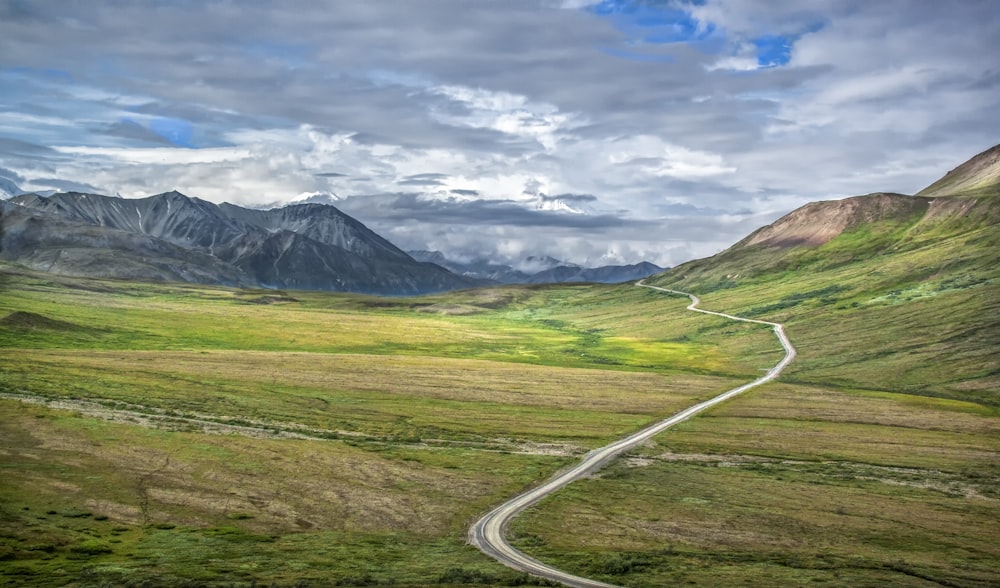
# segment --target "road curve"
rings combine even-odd
[[[673,294],[688,296],[692,302],[686,309],[739,321],[770,325],[786,353],[784,358],[760,378],[690,407],[625,438],[590,452],[575,466],[559,473],[542,485],[525,492],[497,507],[475,522],[468,532],[468,541],[487,555],[512,568],[575,588],[617,588],[613,585],[569,574],[530,557],[511,546],[505,538],[506,528],[511,520],[530,506],[572,482],[599,470],[621,454],[632,449],[661,432],[709,408],[749,389],[775,379],[795,357],[796,353],[781,324],[735,316],[696,308],[700,301],[696,295],[644,284],[642,279],[635,285]]]

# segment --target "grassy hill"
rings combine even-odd
[[[995,406],[1000,404],[1000,355],[1000,265],[996,264],[1000,236],[1000,149],[993,148],[953,171],[925,191],[935,197],[876,194],[807,205],[712,258],[690,262],[649,281],[654,284],[700,292],[707,305],[744,315],[786,322],[801,351],[800,359],[787,373],[786,381],[863,387],[969,400]],[[942,196],[948,186],[962,191]]]

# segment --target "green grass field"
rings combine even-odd
[[[464,545],[465,529],[477,514],[568,464],[573,457],[746,379],[781,354],[765,330],[689,320],[682,300],[632,288],[598,287],[506,288],[400,300],[303,292],[242,291],[197,286],[136,284],[55,277],[5,267],[0,305],[0,406],[4,441],[0,573],[12,585],[180,585],[274,583],[281,585],[517,585],[528,580]]]
[[[574,485],[515,522],[516,544],[526,551],[577,573],[631,586],[696,585],[817,585],[991,586],[1000,578],[1000,549],[994,540],[1000,530],[1000,421],[997,410],[970,403],[879,392],[773,384],[660,435],[654,442],[590,480]],[[577,531],[567,536],[565,521],[573,521]]]
[[[636,287],[587,285],[494,288],[407,299],[64,278],[0,266],[0,468],[0,579],[12,586],[114,585],[505,586],[533,582],[465,546],[466,527],[483,511],[571,463],[574,457],[696,402],[756,377],[783,355],[769,329],[685,311],[688,300]],[[775,289],[721,289],[706,295],[702,307],[786,319],[802,358],[782,382],[735,399],[657,438],[656,443],[543,503],[514,525],[519,547],[572,570],[629,586],[823,583],[861,585],[990,585],[1000,579],[993,538],[1000,536],[998,412],[982,343],[956,345],[966,360],[931,370],[930,330],[906,353],[879,364],[857,343],[862,337],[908,331],[894,321],[917,311],[922,300],[873,302],[858,310],[868,290],[828,290],[804,277]],[[966,313],[979,285],[973,283],[928,299]],[[833,305],[840,334],[833,343],[820,329],[820,311]],[[911,370],[936,374],[927,386],[906,384]],[[796,314],[764,308],[793,295]],[[882,306],[902,314],[863,313]]]
[[[576,573],[627,586],[704,585],[994,586],[1000,583],[1000,494],[1000,311],[997,210],[992,201],[983,200],[962,214],[922,220],[917,216],[864,225],[815,248],[736,248],[713,259],[692,262],[649,281],[656,285],[699,293],[703,307],[783,323],[800,355],[779,380],[726,403],[657,437],[656,441],[593,479],[574,485],[515,522],[516,543],[525,551]]]

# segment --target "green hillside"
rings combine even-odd
[[[950,183],[967,191],[955,195],[930,197],[877,194],[805,206],[714,257],[687,263],[653,279],[649,283],[700,293],[707,307],[786,323],[801,355],[787,373],[786,381],[861,387],[963,399],[991,405],[1000,404],[1000,265],[996,263],[1000,245],[1000,149],[994,148],[946,176]],[[851,218],[820,244],[795,242],[802,226],[817,227],[831,210]]]
[[[520,549],[574,573],[620,585],[642,587],[673,585],[992,586],[1000,582],[1000,554],[992,538],[1000,535],[1000,329],[1000,189],[996,147],[955,170],[919,196],[877,194],[804,206],[712,258],[688,262],[646,282],[699,294],[703,308],[784,323],[799,356],[779,379],[676,427],[595,478],[575,484],[514,522],[512,533]],[[942,195],[950,185],[958,193]]]

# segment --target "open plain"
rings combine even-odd
[[[505,287],[406,299],[107,281],[50,276],[4,266],[0,331],[4,484],[1,574],[11,585],[380,585],[515,585],[540,581],[502,567],[465,544],[466,527],[484,511],[566,467],[586,452],[757,376],[781,359],[782,351],[768,328],[685,311],[686,299],[632,286]],[[988,585],[998,577],[995,547],[1000,419],[995,405],[861,388],[784,382],[768,384],[679,426],[592,478],[568,487],[514,522],[511,537],[517,547],[556,566],[618,585],[651,586],[683,581],[709,585],[718,581]]]

